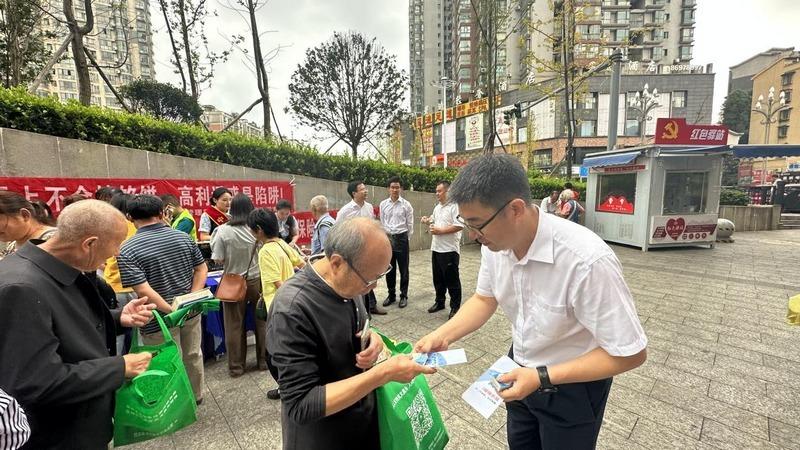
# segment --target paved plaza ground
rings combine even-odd
[[[624,267],[625,277],[634,294],[636,306],[649,339],[647,362],[641,367],[614,379],[598,447],[602,449],[725,449],[800,448],[800,328],[784,325],[788,296],[800,293],[797,258],[800,253],[800,231],[737,233],[735,244],[718,244],[715,249],[664,249],[644,253],[636,248],[613,246]],[[238,379],[228,378],[226,360],[206,364],[206,393],[197,424],[170,436],[134,448],[185,449],[279,449],[281,440],[279,402],[266,399],[266,392],[275,386],[268,373],[253,371]],[[465,348],[471,363],[442,369],[429,379],[451,438],[448,449],[505,449],[505,409],[485,421],[459,398],[468,385],[496,359],[510,349],[510,325],[499,311],[482,330],[453,345]],[[376,326],[392,337],[412,342],[447,320],[447,310],[433,315],[426,312],[433,300],[429,251],[412,252],[410,305],[403,311],[392,305],[388,316],[377,317]],[[474,290],[479,263],[479,247],[470,245],[462,252],[461,273],[465,296]],[[377,290],[379,301],[385,297],[385,287]],[[256,365],[250,346],[250,366]]]

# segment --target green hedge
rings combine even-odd
[[[749,196],[744,191],[739,189],[723,188],[720,193],[720,205],[743,206],[747,206],[750,202]]]
[[[29,94],[23,88],[9,89],[0,88],[0,127],[145,150],[279,172],[340,181],[360,179],[371,185],[384,186],[390,176],[399,176],[415,190],[433,192],[437,181],[453,179],[457,171],[453,169],[433,168],[419,168],[367,160],[354,161],[346,156],[329,156],[320,154],[316,149],[297,144],[250,138],[232,133],[211,133],[201,127],[158,120],[145,115],[124,113],[94,106],[84,106],[74,101],[62,104],[54,97],[40,97]],[[564,180],[541,178],[537,171],[528,171],[534,199],[541,199],[554,189],[561,189]],[[585,190],[581,183],[575,183],[578,190]]]

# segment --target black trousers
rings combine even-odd
[[[458,310],[461,305],[461,287],[459,269],[460,256],[458,252],[445,252],[443,253],[432,251],[431,256],[432,263],[433,281],[436,295],[435,300],[436,304],[444,305],[446,300],[446,294],[449,290],[450,298],[450,306],[451,310]]]
[[[371,290],[366,294],[364,296],[364,301],[365,305],[368,310],[374,309],[377,305],[377,300],[373,290]]]
[[[558,393],[542,393],[536,392],[521,400],[507,403],[507,435],[510,450],[558,449],[585,450],[594,449],[603,419],[604,410],[612,382],[612,377],[599,381],[558,385]]]
[[[386,276],[388,295],[391,299],[396,297],[396,274],[399,269],[401,279],[400,284],[400,296],[408,298],[409,274],[409,246],[408,233],[399,233],[401,234],[390,235],[390,239],[392,247],[391,271]]]

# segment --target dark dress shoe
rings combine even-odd
[[[385,307],[387,307],[396,302],[396,299],[393,297],[389,296],[383,301],[382,305]]]
[[[273,389],[268,391],[267,395],[268,399],[273,400],[277,400],[281,399],[281,395],[279,389]]]
[[[434,313],[442,310],[446,308],[445,307],[444,304],[438,303],[439,302],[435,303],[427,310],[429,314],[430,313]]]
[[[458,312],[457,308],[456,310],[451,309],[450,314],[449,312],[448,320],[453,318],[457,313]]]
[[[401,297],[398,305],[400,309],[401,308],[405,308],[408,304],[408,298],[406,297]]]
[[[377,306],[369,309],[370,314],[377,315],[386,315],[387,313],[387,311]]]

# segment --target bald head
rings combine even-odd
[[[66,207],[58,217],[56,238],[63,243],[71,243],[76,244],[90,237],[107,238],[115,238],[119,235],[125,236],[126,230],[125,218],[120,211],[106,202],[92,199],[74,203]]]
[[[329,258],[335,253],[340,255],[344,260],[353,263],[358,263],[361,258],[377,249],[391,248],[388,237],[378,222],[369,218],[359,217],[349,219],[336,223],[327,234],[325,246],[325,254]]]

